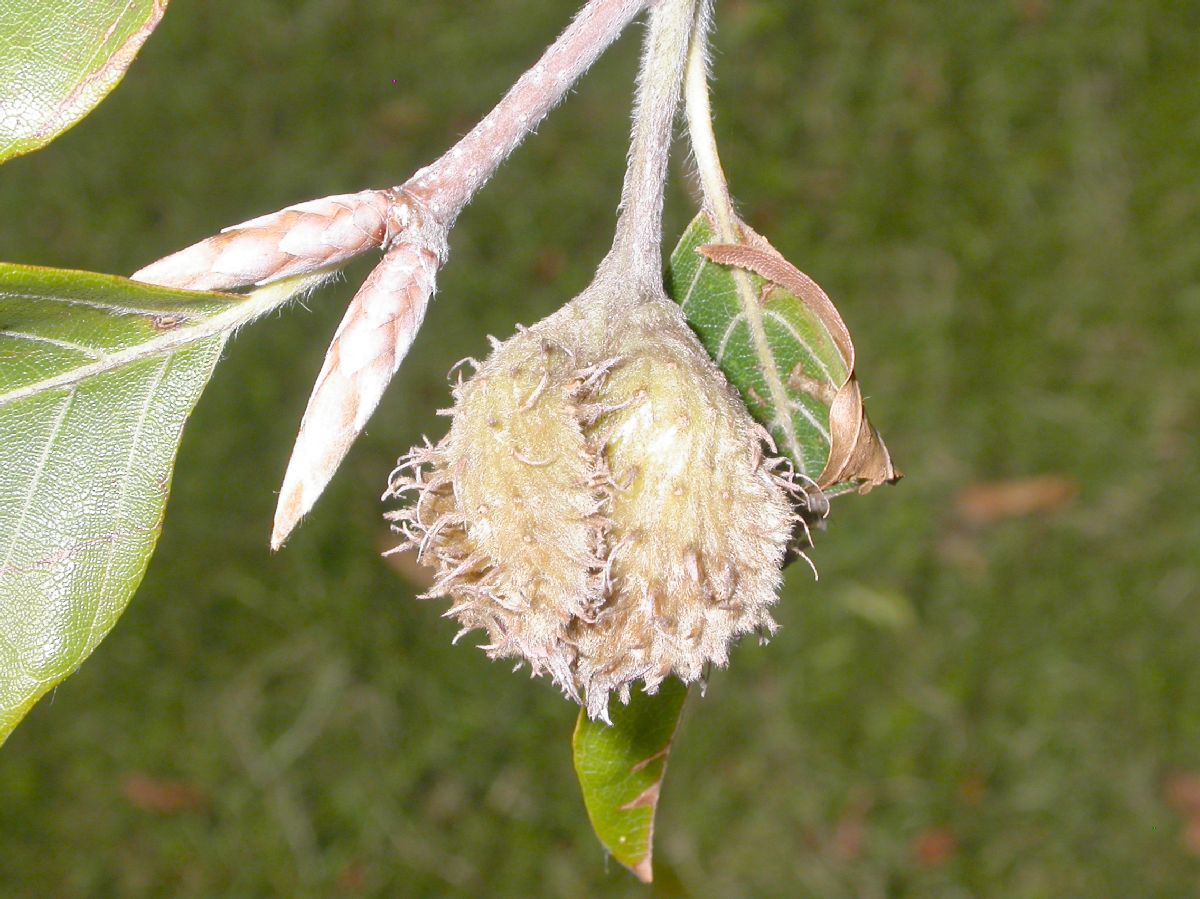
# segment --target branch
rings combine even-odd
[[[224,290],[256,285],[317,270],[339,268],[366,251],[388,247],[416,225],[432,234],[434,245],[442,246],[458,214],[502,163],[651,0],[590,0],[532,68],[526,71],[494,109],[436,162],[420,170],[400,187],[319,198],[227,228],[216,235],[148,265],[131,276],[136,281],[197,290]]]
[[[434,163],[414,174],[404,186],[424,202],[433,215],[449,227],[462,209],[502,163],[537,125],[566,95],[574,84],[618,36],[635,16],[655,0],[592,0],[584,6],[561,36],[548,48],[536,64],[522,75],[497,106],[451,149]]]
[[[436,274],[447,257],[447,235],[459,213],[488,179],[650,0],[590,0],[565,30],[487,116],[445,154],[398,187],[313,200],[243,223],[147,266],[133,275],[134,280],[193,289],[227,289],[264,284],[310,272],[333,271],[367,250],[383,248],[386,255],[353,298],[332,341],[306,408],[281,490],[270,544],[278,549],[304,515],[311,509],[369,418],[412,343],[434,291]]]

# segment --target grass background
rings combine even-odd
[[[790,568],[772,645],[744,644],[687,713],[659,811],[656,896],[1194,896],[1200,872],[1195,774],[1200,768],[1200,365],[1200,56],[1200,5],[1168,2],[844,2],[721,0],[715,102],[727,167],[746,219],[829,290],[854,334],[872,415],[908,478],[897,488],[839,502],[814,554],[822,580]],[[620,181],[637,36],[626,37],[464,214],[420,341],[326,498],[282,554],[265,550],[277,485],[321,354],[365,265],[306,304],[246,330],[231,345],[185,436],[164,536],[138,597],[96,655],[27,718],[0,754],[0,891],[7,896],[646,896],[593,842],[571,770],[568,741],[575,711],[553,691],[448,641],[455,629],[377,554],[388,542],[377,499],[394,458],[422,434],[441,435],[449,365],[548,313],[581,288],[608,244]],[[49,148],[0,169],[0,259],[123,273],[227,225],[305,198],[395,183],[439,153],[482,115],[571,15],[569,0],[176,2],[122,85],[92,116]],[[1029,516],[971,525],[957,509],[970,484],[1050,474],[1077,488],[1075,501]],[[673,175],[667,228],[676,234],[690,215],[686,171]]]

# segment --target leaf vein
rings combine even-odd
[[[820,422],[812,413],[804,403],[798,400],[789,400],[789,408],[800,413],[817,431],[827,443],[831,441],[831,435],[827,427]]]
[[[699,264],[697,266],[690,283],[685,293],[684,299],[680,304],[682,309],[686,309],[694,294],[704,269],[708,262],[703,259],[698,259]]]
[[[63,349],[79,352],[93,359],[100,360],[104,359],[107,354],[97,349],[73,342],[9,329],[0,329],[0,336],[7,336],[17,339],[47,344]]]
[[[143,316],[170,311],[177,311],[172,307],[165,307],[161,309],[149,308],[128,307],[75,297],[65,297],[52,294],[40,293],[25,293],[4,289],[0,296],[17,299],[28,300],[41,303],[55,303],[92,309],[100,311],[122,315],[134,315]]]
[[[128,454],[124,474],[119,483],[119,494],[116,504],[116,518],[119,522],[126,510],[126,504],[130,491],[135,458],[139,456],[139,449],[149,412],[155,398],[175,358],[175,353],[170,353],[163,358],[152,383],[146,389],[146,395],[136,420],[133,436],[128,445]],[[110,542],[106,549],[105,565],[99,588],[95,595],[96,601],[89,630],[90,637],[94,640],[101,611],[107,594],[111,577],[113,561],[117,552],[117,542]]]
[[[799,345],[805,348],[815,364],[821,371],[825,378],[836,387],[839,386],[828,367],[820,357],[809,345],[791,323],[783,316],[773,310],[766,310],[765,315],[782,326]]]
[[[784,412],[790,399],[780,372],[766,336],[762,315],[763,311],[754,290],[749,272],[731,266],[730,271],[741,311],[740,315],[745,317],[749,331],[750,341],[776,417],[781,418],[786,417]],[[783,430],[784,441],[789,455],[795,460],[803,459],[804,455],[794,428],[789,420]],[[718,365],[721,357],[717,356]]]
[[[73,387],[64,397],[62,407],[52,427],[44,449],[37,463],[34,475],[30,480],[15,527],[12,531],[12,540],[0,565],[0,573],[9,572],[14,552],[20,543],[20,535],[28,518],[38,486],[51,457],[53,447],[57,440],[67,415],[74,402],[76,391]]]
[[[744,312],[738,312],[730,321],[720,341],[715,355],[715,359],[718,365],[723,361],[726,349],[734,331],[740,322],[746,319]]]

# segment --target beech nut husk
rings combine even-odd
[[[784,461],[770,456],[766,436],[688,328],[677,306],[659,297],[622,297],[621,290],[599,282],[552,316],[499,344],[471,378],[455,385],[451,429],[439,443],[419,446],[400,459],[385,497],[405,498],[409,505],[388,514],[393,526],[437,573],[428,597],[448,597],[462,633],[483,628],[489,656],[527,661],[535,675],[547,674],[593,718],[605,719],[611,692],[627,703],[631,686],[640,681],[651,694],[671,674],[688,684],[703,677],[709,666],[726,666],[730,645],[742,634],[775,632],[770,609],[777,599],[785,551],[797,520],[793,507],[795,488]]]

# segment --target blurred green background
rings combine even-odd
[[[771,645],[743,644],[686,712],[659,814],[655,894],[667,896],[1188,897],[1200,883],[1200,350],[1200,3],[1020,0],[867,3],[719,0],[715,102],[727,168],[746,219],[832,294],[854,334],[871,414],[907,477],[899,487],[840,501],[813,554],[822,576],[790,568]],[[628,34],[463,215],[423,333],[374,420],[315,513],[280,555],[266,550],[276,487],[327,341],[367,264],[300,306],[251,327],[233,341],[185,436],[163,539],[141,590],[117,629],[79,672],[37,707],[0,753],[0,891],[6,896],[635,896],[650,893],[604,856],[589,829],[568,758],[575,710],[554,691],[449,640],[456,628],[378,553],[390,543],[378,498],[395,457],[424,433],[441,436],[449,365],[547,314],[582,287],[608,244],[621,179],[637,36]],[[94,114],[46,150],[0,168],[0,259],[123,273],[227,225],[307,198],[397,183],[446,148],[488,108],[573,13],[573,0],[175,2],[124,82]],[[686,167],[672,175],[668,230],[676,235],[692,213]]]

